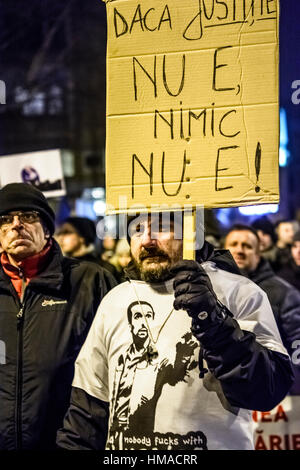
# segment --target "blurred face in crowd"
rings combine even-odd
[[[257,230],[257,233],[259,237],[260,241],[260,251],[263,252],[267,250],[273,246],[273,241],[271,236],[261,230]]]
[[[114,251],[116,243],[116,241],[113,237],[109,236],[105,236],[103,240],[103,247],[105,250],[109,250]]]
[[[300,241],[294,241],[291,248],[291,253],[295,263],[298,266],[300,266]]]
[[[28,257],[33,256],[42,251],[47,242],[49,235],[48,231],[44,226],[37,212],[33,211],[12,211],[8,214],[0,217],[0,241],[2,250],[6,252],[11,263],[15,265],[20,261]]]
[[[278,245],[284,247],[284,246],[292,244],[294,233],[294,227],[292,223],[290,222],[283,222],[278,225],[277,229],[278,241]]]
[[[118,262],[121,267],[124,268],[128,265],[131,260],[131,258],[130,253],[125,252],[127,253],[122,253],[118,255]]]
[[[159,214],[152,214],[138,217],[138,222],[135,226],[135,229],[131,235],[131,253],[136,266],[140,273],[141,279],[147,282],[161,282],[171,278],[169,269],[182,259],[183,244],[182,239],[176,239],[175,233],[181,233],[176,231],[173,220],[168,223],[163,223]]]
[[[260,260],[259,251],[259,242],[257,238],[251,231],[245,230],[238,231],[233,231],[228,234],[225,241],[225,248],[230,251],[234,259],[240,270],[247,273],[255,270]]]
[[[71,224],[66,222],[59,229],[56,234],[56,238],[64,254],[71,256],[76,254],[81,248],[84,243],[84,239],[77,233],[75,229]]]

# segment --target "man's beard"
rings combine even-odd
[[[156,248],[151,248],[147,249],[143,248],[140,253],[138,260],[133,259],[134,264],[139,273],[140,279],[143,281],[150,283],[154,283],[167,281],[173,277],[173,275],[170,271],[171,267],[180,259],[171,260],[167,253],[163,251]],[[156,262],[154,267],[144,267],[143,261],[149,257],[157,257],[162,259],[163,265],[158,261]]]

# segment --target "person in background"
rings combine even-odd
[[[259,237],[260,243],[260,253],[263,258],[269,261],[271,265],[276,264],[277,250],[276,245],[277,239],[274,225],[272,223],[267,216],[263,216],[258,218],[253,221],[251,225],[256,231]]]
[[[237,224],[230,229],[225,238],[225,246],[231,253],[242,274],[246,276],[258,285],[268,296],[283,343],[291,355],[293,351],[293,343],[300,338],[300,293],[291,285],[274,273],[268,261],[261,256],[259,249],[260,240],[258,235],[252,227],[240,224]]]
[[[102,241],[101,258],[105,261],[110,261],[110,259],[114,256],[116,247],[117,241],[115,238],[110,235],[106,235],[103,239]]]
[[[177,236],[182,230],[182,225],[172,212],[169,224],[164,226],[161,213],[142,214],[130,223],[130,244],[133,261],[127,271],[129,279],[115,288],[103,299],[88,337],[78,357],[69,410],[57,438],[58,448],[72,450],[86,449],[139,450],[147,448],[152,450],[253,449],[252,409],[269,410],[284,398],[292,383],[291,362],[282,343],[266,294],[246,277],[220,269],[212,246],[206,242],[198,254],[199,262],[183,259],[183,239]],[[150,339],[142,344],[143,361],[131,354],[132,328],[127,314],[133,308],[143,326],[138,336]],[[115,390],[117,402],[113,400]]]
[[[210,243],[216,248],[220,248],[221,232],[221,228],[218,220],[216,216],[214,211],[211,209],[204,209],[204,219],[205,235],[205,239]]]
[[[114,265],[118,273],[119,278],[123,281],[125,280],[125,274],[124,270],[130,262],[131,260],[130,247],[127,240],[125,239],[120,239],[117,243],[115,253],[110,259],[110,263]]]
[[[277,274],[295,287],[300,291],[300,231],[295,233],[292,241],[292,245],[290,251],[290,258],[286,264],[282,268],[278,270]]]
[[[2,356],[0,370],[0,450],[51,450],[56,449],[55,441],[57,429],[62,426],[63,418],[68,407],[74,371],[74,362],[92,323],[98,306],[103,296],[117,283],[110,274],[94,263],[81,263],[77,260],[63,257],[60,247],[53,237],[55,222],[55,215],[43,194],[32,185],[24,183],[13,183],[5,186],[0,190],[0,242],[3,250],[0,260],[0,342],[5,345]]]
[[[291,245],[295,231],[295,222],[293,221],[287,220],[283,220],[276,223],[277,243],[276,242],[277,247],[282,248],[284,248]]]
[[[297,229],[298,223],[295,221],[287,220],[278,221],[275,227],[277,237],[277,241],[276,245],[277,249],[275,266],[273,264],[274,271],[277,272],[287,263],[290,257],[290,249],[293,241],[293,237]]]
[[[75,216],[67,218],[61,226],[56,230],[56,237],[64,255],[70,257],[74,257],[81,261],[87,261],[96,263],[106,269],[115,277],[117,281],[120,281],[120,277],[118,272],[112,264],[105,260],[97,253],[95,248],[96,230],[94,222],[88,218]]]

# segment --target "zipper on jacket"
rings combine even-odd
[[[20,309],[17,315],[17,341],[18,345],[17,368],[16,393],[16,449],[21,451],[22,447],[22,398],[23,376],[23,343],[24,307],[24,297],[26,286],[26,280],[25,282],[22,272],[22,286],[20,304]]]

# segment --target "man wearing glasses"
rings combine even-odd
[[[7,185],[0,190],[0,241],[2,252],[0,259],[0,340],[5,354],[0,363],[0,450],[27,449],[55,449],[55,436],[68,406],[74,369],[74,362],[90,327],[100,301],[107,291],[116,284],[113,277],[97,265],[64,258],[58,245],[53,238],[55,215],[43,194],[30,184],[15,183]]]

